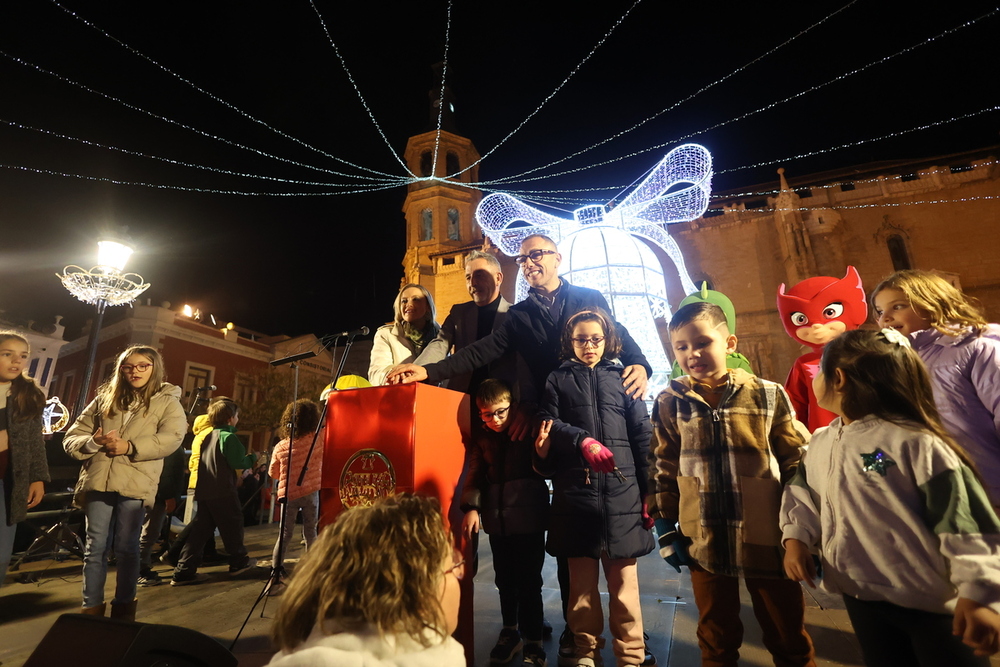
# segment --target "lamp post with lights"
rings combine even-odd
[[[96,316],[91,326],[81,388],[72,413],[74,418],[81,414],[86,405],[96,356],[98,337],[106,307],[130,303],[151,286],[140,275],[133,273],[124,273],[124,267],[133,250],[129,245],[113,240],[98,241],[98,265],[88,270],[75,265],[66,266],[61,274],[56,274],[66,289],[79,300],[94,305],[96,309]]]

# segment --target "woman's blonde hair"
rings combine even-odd
[[[133,403],[137,400],[143,404],[145,413],[148,413],[151,399],[160,389],[166,377],[162,356],[155,348],[143,345],[134,345],[121,352],[116,361],[113,374],[98,390],[99,407],[102,413],[109,417],[114,416],[117,411],[128,412]],[[132,353],[147,357],[153,365],[149,380],[143,387],[136,391],[122,375],[121,367]]]
[[[334,620],[340,628],[348,631],[374,625],[382,634],[406,634],[427,647],[432,643],[426,631],[431,630],[442,636],[446,618],[441,603],[442,565],[452,552],[451,536],[445,531],[439,501],[407,493],[380,499],[371,506],[344,510],[333,523],[325,528],[299,564],[281,601],[272,630],[272,639],[280,650],[291,650],[306,640],[315,626],[322,626],[325,620]]]
[[[901,291],[910,302],[912,308],[922,315],[926,315],[932,327],[944,334],[954,336],[959,334],[963,328],[970,327],[978,334],[984,333],[988,324],[977,300],[966,295],[940,276],[932,272],[917,270],[902,270],[891,275],[880,282],[872,292],[869,302],[873,304],[877,294],[885,289],[895,289]]]
[[[401,304],[402,295],[407,289],[416,288],[420,290],[427,302],[428,309],[425,321],[422,323],[415,323],[421,330],[430,322],[436,323],[436,310],[434,300],[430,292],[422,285],[415,283],[408,283],[400,289],[394,302],[394,322],[398,330],[405,333],[413,326],[403,320]]]

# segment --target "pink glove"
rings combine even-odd
[[[648,504],[644,499],[642,503],[642,522],[643,528],[647,530],[651,530],[654,526],[654,522],[653,518],[649,515],[648,508]]]
[[[611,451],[594,438],[588,437],[582,441],[580,446],[581,452],[584,458],[590,467],[597,472],[609,473],[613,471],[615,467],[613,455]]]

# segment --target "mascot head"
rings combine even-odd
[[[830,277],[813,277],[800,282],[786,292],[784,283],[778,288],[777,305],[786,332],[794,339],[818,351],[828,342],[845,331],[858,328],[867,318],[866,299],[859,274],[853,266],[848,266],[845,277],[841,279]]]

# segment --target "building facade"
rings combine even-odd
[[[163,354],[167,381],[182,387],[182,402],[187,412],[201,414],[213,396],[229,396],[245,410],[268,399],[276,401],[279,406],[292,398],[292,368],[288,365],[272,367],[270,362],[307,350],[318,351],[318,356],[298,362],[300,383],[312,387],[328,383],[331,377],[332,357],[312,334],[291,339],[286,336],[266,336],[231,328],[219,328],[199,321],[179,310],[170,309],[169,304],[154,306],[148,304],[129,307],[123,317],[104,325],[99,333],[92,385],[86,389],[88,397],[94,397],[97,387],[111,375],[117,355],[130,345],[149,345]],[[66,405],[73,405],[78,395],[86,357],[87,335],[63,346],[51,388]],[[241,433],[247,437],[250,449],[264,451],[269,446],[273,428],[259,425],[250,431],[241,423]],[[261,391],[264,384],[280,396],[264,396]],[[318,399],[318,395],[301,395],[310,398]]]
[[[794,360],[808,350],[786,335],[775,304],[779,285],[790,287],[812,276],[844,277],[848,264],[858,269],[867,291],[896,269],[912,268],[937,271],[983,304],[992,322],[1000,318],[1000,168],[997,162],[1000,146],[984,150],[934,158],[854,166],[840,170],[794,177],[779,168],[777,182],[715,194],[704,217],[666,229],[681,247],[690,277],[730,296],[737,310],[739,346],[760,376],[783,382]],[[473,211],[478,199],[468,187],[456,187],[455,192],[438,182],[412,186],[405,206],[408,248],[404,263],[406,281],[423,283],[436,298],[440,322],[447,316],[451,304],[469,300],[464,288],[464,259],[469,252],[489,244],[472,220],[450,247],[441,240],[441,226],[422,227],[422,211],[444,211],[460,200]],[[685,296],[672,261],[661,255],[671,309]],[[431,144],[429,135],[418,135],[408,146],[408,164],[417,164]],[[516,267],[508,257],[500,257],[505,269],[504,295],[513,298]],[[665,322],[657,322],[665,349],[670,354]],[[450,146],[472,148],[449,137]]]

